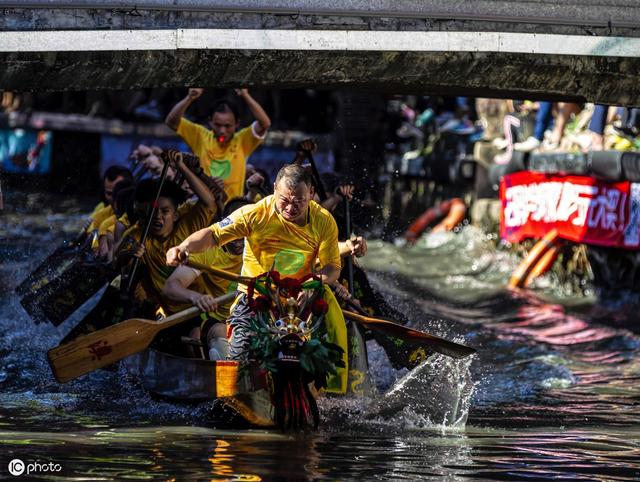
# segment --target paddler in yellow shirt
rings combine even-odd
[[[176,184],[169,181],[165,181],[157,201],[157,205],[141,255],[141,259],[146,267],[152,287],[156,294],[160,295],[167,279],[174,270],[165,264],[165,254],[167,249],[183,240],[192,232],[208,225],[212,217],[216,212],[216,202],[214,196],[201,179],[191,172],[182,160],[182,154],[176,151],[169,150],[166,154],[174,168],[181,172],[191,188],[198,195],[198,201],[194,204],[187,202],[181,204],[186,194]],[[144,212],[153,201],[157,192],[159,180],[144,180],[139,183],[136,188],[135,198],[136,210]],[[142,234],[141,226],[134,226],[123,237],[139,240]],[[171,300],[164,300],[169,311],[174,312]],[[139,219],[145,219],[144,214],[139,214]]]
[[[236,105],[231,100],[220,100],[214,104],[209,119],[210,130],[183,117],[190,105],[203,94],[204,88],[190,88],[186,97],[175,105],[166,117],[165,124],[177,132],[200,160],[202,168],[207,175],[224,180],[224,189],[228,199],[243,196],[244,190],[246,160],[264,139],[271,124],[271,120],[259,103],[250,95],[247,89],[236,89],[237,95],[245,101],[256,120],[249,126],[239,130],[239,113]]]
[[[188,266],[181,265],[177,267],[167,280],[162,292],[163,297],[186,304],[185,308],[194,305],[202,310],[202,322],[199,329],[193,329],[189,336],[202,339],[203,345],[208,347],[208,359],[213,360],[219,360],[226,359],[228,354],[228,345],[226,323],[232,305],[231,301],[223,305],[216,304],[214,298],[236,291],[238,287],[237,282],[233,282]],[[215,247],[198,254],[191,255],[190,260],[205,265],[221,269],[225,271],[239,275],[241,271],[243,262],[244,239],[237,239],[221,247]],[[251,203],[243,198],[236,198],[231,200],[225,205],[223,216],[226,217],[236,210]]]
[[[102,223],[114,214],[113,205],[113,194],[115,186],[122,181],[133,182],[133,178],[130,170],[121,166],[115,165],[107,168],[103,176],[103,189],[102,200],[95,208],[90,216],[92,221],[90,225],[87,229],[88,233],[99,228]]]
[[[113,255],[113,248],[120,238],[116,236],[116,229],[118,221],[128,219],[126,212],[129,205],[133,203],[133,196],[135,192],[135,185],[134,181],[124,180],[117,183],[113,190],[112,201],[111,205],[114,214],[105,219],[100,225],[97,231],[98,236],[97,245],[97,257],[111,262]]]
[[[212,226],[194,233],[177,246],[168,250],[166,260],[168,265],[176,266],[188,259],[189,253],[198,253],[216,246],[222,246],[235,239],[245,238],[242,275],[253,277],[269,271],[272,267],[283,276],[299,279],[313,272],[317,262],[320,268],[317,272],[324,284],[333,286],[342,296],[348,296],[346,289],[336,282],[340,274],[341,264],[338,242],[338,228],[331,214],[311,199],[314,193],[310,176],[304,168],[298,165],[286,165],[279,171],[274,186],[274,194],[266,197],[256,204],[243,207]],[[325,289],[324,296],[329,305],[329,310],[325,318],[327,333],[331,342],[343,348],[344,368],[338,368],[337,374],[328,378],[326,390],[335,393],[345,393],[347,386],[347,375],[348,371],[346,326],[343,315],[331,290]],[[251,333],[250,324],[252,312],[247,299],[246,289],[240,286],[241,293],[235,303],[228,322],[232,330],[229,355],[233,359],[245,359]]]

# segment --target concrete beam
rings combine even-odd
[[[332,30],[216,29],[179,29],[175,30],[107,30],[0,32],[0,52],[69,52],[175,50],[189,49],[216,50],[348,51],[419,52],[465,52],[512,53],[534,55],[560,55],[610,57],[640,57],[640,38],[539,34],[503,32],[419,32]]]
[[[269,88],[299,87],[367,89],[386,92],[584,100],[620,105],[640,105],[640,88],[637,81],[640,68],[640,10],[625,1],[569,0],[557,5],[541,0],[516,2],[499,0],[450,2],[385,0],[332,2],[303,0],[262,2],[258,1],[139,0],[134,8],[124,1],[83,1],[27,0],[19,2],[0,2],[5,8],[0,16],[0,88],[15,90],[82,90],[194,85],[228,87],[247,85]]]

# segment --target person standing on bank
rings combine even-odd
[[[179,135],[199,158],[205,173],[215,178],[221,178],[224,183],[224,189],[228,199],[243,196],[244,192],[246,160],[264,139],[271,124],[271,120],[259,103],[249,94],[247,89],[236,89],[236,94],[245,101],[256,120],[249,126],[239,130],[239,116],[237,106],[231,100],[219,100],[213,106],[209,119],[210,130],[185,118],[185,113],[191,104],[202,95],[204,88],[190,88],[186,97],[175,105],[165,119],[165,123]]]

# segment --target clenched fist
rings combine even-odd
[[[193,100],[197,99],[198,98],[203,94],[204,90],[203,88],[189,88],[188,93],[188,97]]]
[[[188,260],[188,252],[185,248],[180,246],[176,246],[169,249],[166,254],[166,264],[170,266],[178,266],[184,263]]]

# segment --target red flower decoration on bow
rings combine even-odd
[[[249,298],[249,305],[251,309],[255,312],[264,312],[268,311],[271,307],[271,301],[267,296],[261,295],[253,299]]]
[[[279,285],[280,281],[281,281],[280,274],[278,271],[271,271],[270,273],[269,271],[269,276],[274,284]]]
[[[278,284],[279,288],[287,292],[289,296],[296,297],[300,292],[302,288],[302,284],[300,280],[293,278],[288,277],[280,280]]]
[[[328,303],[323,299],[319,297],[313,301],[311,308],[312,313],[317,316],[319,316],[327,313],[329,308]]]

